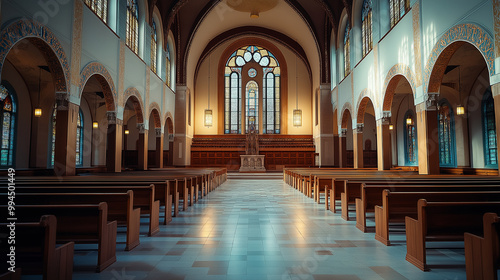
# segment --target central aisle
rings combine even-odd
[[[430,253],[446,259],[446,264],[457,264],[457,267],[432,268],[430,272],[422,272],[405,260],[406,248],[404,242],[388,247],[376,241],[373,233],[363,233],[356,229],[354,221],[344,221],[339,214],[334,214],[279,180],[238,180],[230,179],[224,184],[174,219],[172,223],[161,228],[161,232],[153,237],[141,236],[141,244],[131,252],[123,252],[123,243],[117,247],[117,262],[101,273],[83,273],[78,265],[82,260],[88,263],[95,263],[94,254],[89,261],[80,253],[75,252],[75,273],[73,279],[125,279],[129,280],[150,279],[218,279],[368,279],[465,279],[463,250],[434,250]]]

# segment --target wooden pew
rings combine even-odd
[[[405,221],[406,227],[407,253],[405,259],[423,271],[429,270],[426,260],[426,241],[463,241],[465,232],[476,234],[482,234],[483,227],[482,222],[483,214],[489,212],[500,213],[500,202],[428,202],[424,199],[418,200],[418,218],[414,219],[410,217],[406,217]]]
[[[465,248],[466,270],[467,279],[497,280],[497,271],[500,267],[500,219],[498,213],[485,213],[483,217],[483,237],[469,233],[464,233]]]
[[[417,204],[419,199],[425,199],[428,201],[451,201],[455,202],[478,201],[500,201],[500,191],[481,191],[451,192],[392,192],[386,189],[382,194],[382,206],[375,206],[375,239],[386,245],[390,245],[389,236],[389,228],[390,224],[404,224],[406,216],[417,219]]]
[[[102,202],[98,204],[72,205],[16,205],[16,214],[19,222],[39,220],[40,215],[54,215],[57,219],[57,225],[56,242],[61,243],[72,242],[86,244],[98,244],[98,257],[96,271],[100,272],[116,261],[116,249],[117,221],[112,221],[108,222],[108,211],[106,202]],[[0,211],[7,211],[6,206],[0,205]]]
[[[106,202],[108,206],[108,219],[117,221],[118,225],[126,226],[126,243],[125,250],[128,251],[138,246],[140,242],[140,217],[141,209],[133,207],[134,199],[133,191],[129,190],[125,193],[16,193],[16,203],[24,205],[41,205],[82,204],[97,204],[101,202]],[[7,194],[0,194],[0,197],[5,196]]]
[[[74,242],[69,242],[56,247],[57,218],[52,215],[46,215],[42,216],[38,215],[39,222],[15,222],[16,244],[15,242],[16,256],[15,262],[17,269],[13,272],[7,273],[1,276],[0,279],[20,279],[21,271],[25,275],[43,275],[43,280],[65,280],[72,279],[73,268]],[[1,242],[0,246],[2,254],[7,254],[10,250],[10,245],[5,242]],[[6,271],[7,262],[1,264],[2,271]],[[1,228],[5,228],[8,224],[0,224]]]
[[[19,268],[16,268],[14,272],[8,271],[7,272],[0,275],[0,280],[21,280],[21,271],[23,271]],[[54,278],[57,280],[62,280],[65,278],[58,278],[60,279]],[[72,278],[68,278],[66,279],[70,279]]]
[[[356,227],[365,233],[367,231],[366,224],[366,213],[375,212],[375,206],[382,205],[382,192],[388,187],[385,185],[364,185],[363,183],[361,190],[361,198],[356,198]],[[498,191],[499,186],[495,185],[459,185],[455,186],[449,185],[401,185],[397,186],[395,185],[391,187],[391,191],[404,192],[452,192],[475,191]]]
[[[153,236],[159,232],[159,201],[155,199],[155,188],[153,185],[147,186],[114,186],[84,185],[75,186],[75,185],[71,183],[65,182],[60,184],[54,184],[51,186],[35,186],[31,185],[27,186],[16,183],[16,192],[19,193],[125,193],[130,190],[132,190],[134,195],[133,204],[133,208],[140,208],[142,213],[149,215],[149,222],[148,235]]]

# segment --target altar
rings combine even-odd
[[[253,124],[251,123],[249,131],[246,135],[245,149],[246,155],[240,155],[241,159],[241,164],[239,172],[266,172],[264,161],[265,155],[259,155],[259,142],[258,135]]]

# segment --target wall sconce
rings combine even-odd
[[[460,105],[458,105],[457,108],[457,115],[463,115],[465,114],[465,110],[464,106]]]
[[[125,135],[129,135],[130,131],[127,129],[125,129],[124,132]]]
[[[96,129],[99,127],[98,123],[99,122],[95,121],[93,123],[93,128]]]
[[[389,130],[392,130],[390,131],[394,130],[394,125],[393,124],[389,124]]]
[[[204,125],[207,127],[211,127],[213,124],[213,113],[212,109],[205,109],[204,114]]]
[[[299,127],[302,126],[302,110],[300,109],[294,109],[293,112],[293,124],[295,127]]]

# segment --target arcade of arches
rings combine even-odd
[[[426,1],[377,1],[365,0],[343,1],[280,1],[251,17],[240,9],[228,6],[224,1],[205,6],[181,1],[75,1],[57,6],[60,16],[52,17],[41,7],[46,17],[29,13],[25,2],[1,1],[2,23],[0,62],[1,86],[0,95],[2,134],[0,166],[70,175],[88,170],[118,172],[125,170],[173,166],[222,166],[234,170],[239,169],[239,156],[244,153],[244,134],[253,126],[260,135],[261,153],[265,155],[267,170],[281,170],[284,166],[369,167],[385,170],[403,168],[425,174],[460,172],[497,174],[498,165],[497,127],[500,123],[500,112],[497,59],[500,54],[498,20],[491,11],[498,9],[498,1],[482,1],[478,9],[464,5],[449,18],[463,18],[457,22],[440,19],[436,12],[445,4]],[[199,15],[198,22],[181,20],[176,15],[187,13],[185,4]]]

